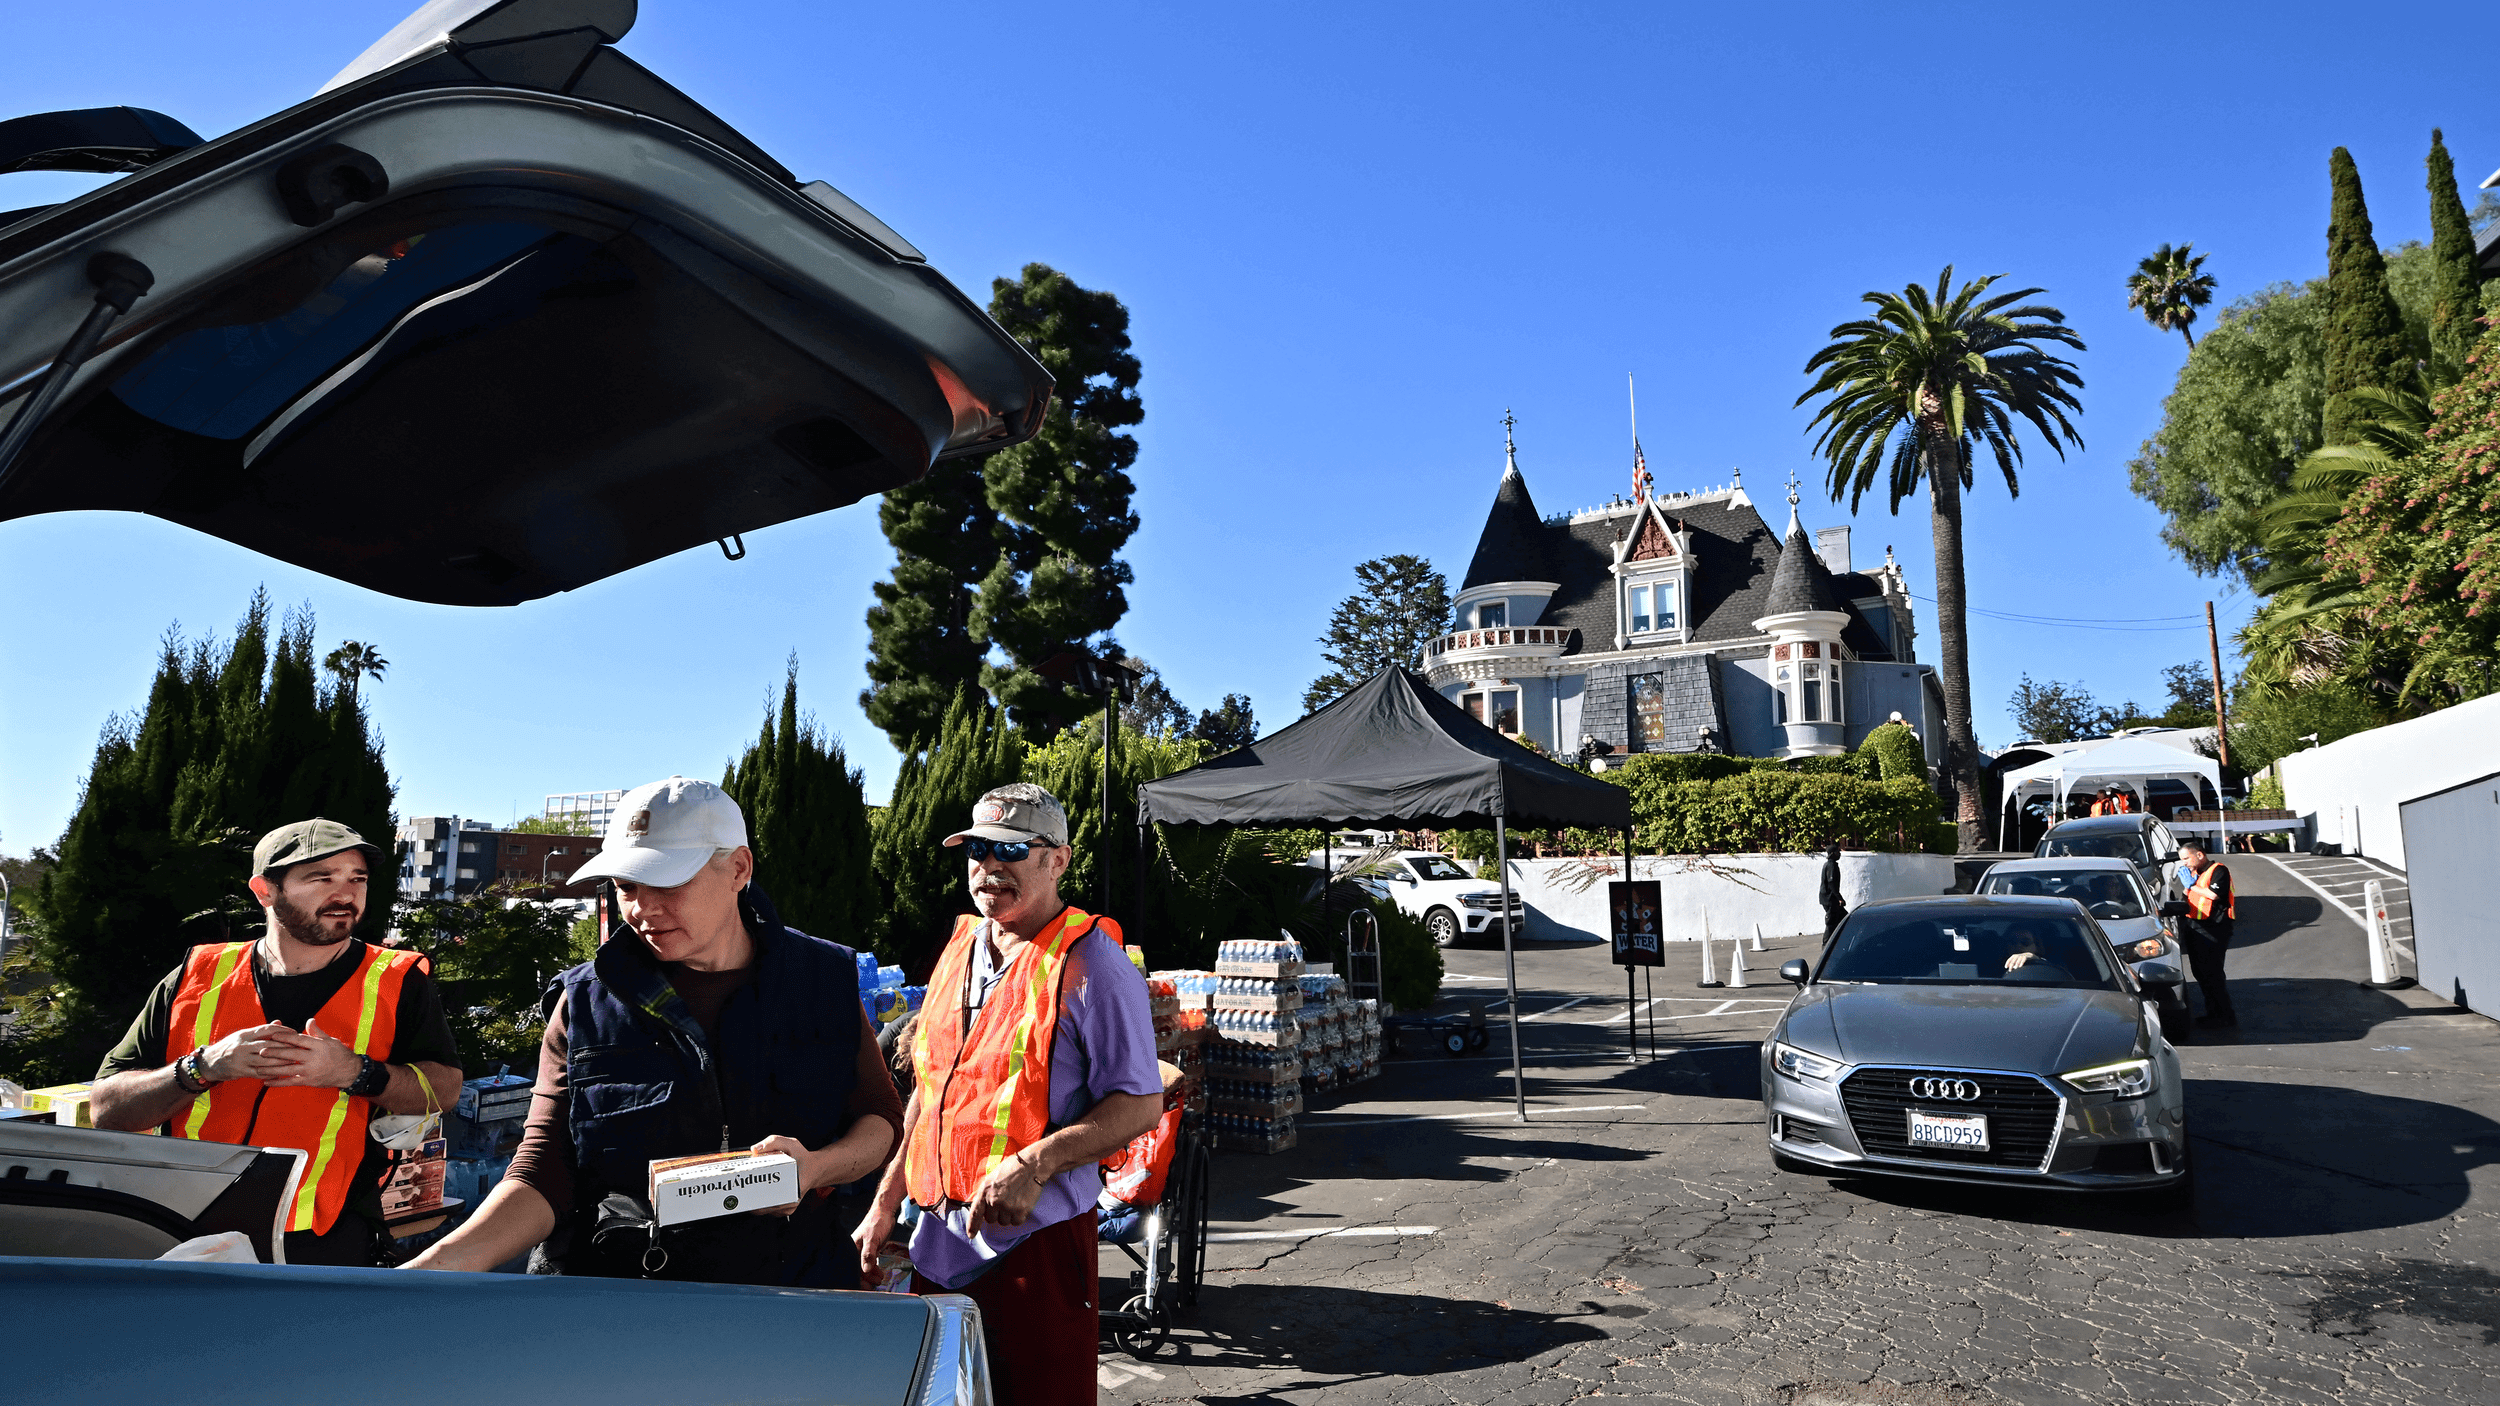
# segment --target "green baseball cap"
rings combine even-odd
[[[319,817],[282,826],[263,836],[253,849],[253,873],[264,878],[279,869],[332,855],[350,849],[359,849],[378,862],[384,851],[343,824]]]

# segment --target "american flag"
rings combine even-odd
[[[1635,459],[1632,478],[1634,502],[1644,501],[1649,495],[1653,487],[1653,480],[1646,466],[1637,436],[1634,436],[1634,453]]]

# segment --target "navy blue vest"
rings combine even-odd
[[[642,1253],[650,1241],[620,1242],[598,1232],[628,1206],[643,1213],[650,1161],[747,1147],[777,1133],[819,1149],[845,1133],[864,1017],[853,951],[782,926],[761,896],[740,909],[758,953],[754,979],[728,999],[709,1041],[646,946],[629,928],[620,927],[593,960],[559,975],[550,996],[565,1006],[570,1116],[577,1187],[571,1230],[556,1256],[569,1274],[637,1274],[731,1282],[848,1287],[856,1282],[856,1256],[835,1226],[829,1198],[810,1196],[790,1219],[733,1215],[662,1233],[666,1262],[655,1272]]]

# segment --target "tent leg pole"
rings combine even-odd
[[[1658,1057],[1657,1050],[1656,1020],[1653,1000],[1647,1010],[1650,1039],[1650,1058],[1653,1062]],[[1654,997],[1654,969],[1644,968],[1644,984]]]
[[[1502,924],[1508,994],[1508,1021],[1512,1058],[1516,1115],[1521,1122],[1525,1122],[1524,1074],[1519,1037],[1519,1020],[1515,957],[1514,926],[1511,913],[1511,887],[1507,864],[1507,834],[1504,817],[1496,816],[1497,862],[1501,876],[1501,897],[1500,918]]]
[[[1147,888],[1147,869],[1150,851],[1150,836],[1149,823],[1143,815],[1141,807],[1137,831],[1135,882],[1135,904],[1131,917],[1131,926],[1142,933],[1145,919]]]

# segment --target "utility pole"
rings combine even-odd
[[[2230,765],[2228,747],[2224,689],[2220,669],[2218,639],[2213,604],[2209,600],[2205,605],[2205,615],[2208,628],[2209,654],[2216,719],[2218,758],[2220,765],[2226,768]]]

